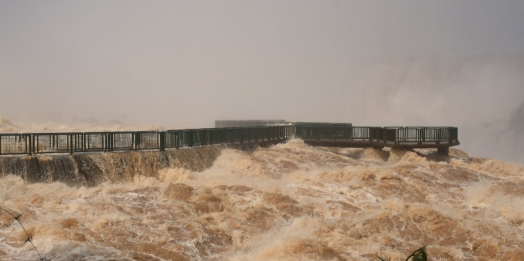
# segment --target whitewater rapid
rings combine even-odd
[[[163,168],[153,175],[136,173],[126,181],[107,181],[92,187],[70,186],[63,183],[28,183],[18,176],[6,174],[0,178],[0,206],[16,213],[22,213],[22,220],[44,260],[366,260],[378,260],[377,256],[394,260],[403,260],[417,248],[427,245],[427,252],[431,260],[523,260],[524,247],[524,167],[489,159],[469,158],[463,151],[451,149],[451,157],[443,157],[430,150],[408,151],[395,150],[326,148],[308,146],[294,138],[287,143],[248,152],[224,148],[210,168],[200,171],[178,168]],[[38,256],[29,244],[24,244],[25,234],[11,216],[0,212],[0,260],[38,260]]]

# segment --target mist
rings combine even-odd
[[[291,121],[351,122],[355,125],[425,125],[432,126],[449,125],[459,127],[460,148],[474,156],[490,157],[524,163],[524,29],[524,1],[394,1],[262,1],[256,2],[234,1],[153,1],[99,1],[79,2],[57,1],[0,1],[0,116],[16,124],[58,123],[63,124],[98,124],[161,125],[166,128],[211,127],[216,119],[285,119]]]

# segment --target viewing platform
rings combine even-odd
[[[155,150],[177,149],[179,148],[222,144],[239,146],[248,144],[264,146],[284,142],[293,137],[301,139],[307,144],[314,146],[341,147],[374,147],[381,148],[386,147],[407,149],[422,148],[436,148],[440,154],[448,155],[449,147],[459,145],[458,136],[458,128],[454,127],[358,127],[348,123],[319,123],[295,122],[269,126],[234,127],[155,131],[84,132],[38,133],[0,133],[0,156],[15,155],[28,155],[62,153],[70,154],[96,152]]]

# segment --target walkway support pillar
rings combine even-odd
[[[439,147],[437,148],[437,152],[439,155],[448,156],[449,156],[449,147]]]

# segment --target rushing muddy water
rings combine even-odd
[[[126,181],[107,181],[92,187],[70,186],[63,183],[28,183],[16,175],[6,175],[0,178],[0,206],[16,213],[23,213],[22,220],[44,260],[378,260],[377,256],[393,260],[403,260],[414,250],[426,244],[430,260],[524,260],[524,167],[494,160],[471,158],[459,150],[451,150],[451,157],[442,157],[429,150],[413,152],[309,147],[297,139],[285,143],[248,152],[223,148],[211,167],[200,172],[182,168],[163,168],[152,174],[135,173]],[[25,240],[24,232],[11,216],[3,212],[0,216],[0,260],[38,260],[37,254]]]

